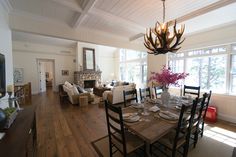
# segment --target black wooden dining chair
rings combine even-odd
[[[106,116],[108,132],[109,141],[109,145],[110,157],[112,157],[115,153],[119,152],[125,157],[135,151],[143,147],[144,146],[144,142],[139,138],[124,128],[124,124],[123,120],[122,111],[121,107],[116,107],[111,104],[106,100],[105,103]]]
[[[183,95],[185,96],[186,95],[193,95],[197,97],[201,96],[200,95],[200,86],[190,86],[184,85]]]
[[[191,129],[192,131],[190,137],[191,135],[191,139],[193,139],[194,148],[195,148],[198,140],[198,136],[200,132],[200,125],[202,120],[203,112],[207,99],[207,95],[208,97],[207,93],[205,93],[202,95],[204,96],[198,99],[198,103],[196,109],[193,121],[192,129]]]
[[[183,155],[183,157],[187,157],[189,145],[190,135],[193,123],[193,120],[196,109],[198,98],[197,98],[194,100],[192,105],[185,106],[187,105],[182,105],[180,113],[177,127],[167,134],[160,139],[158,141],[151,145],[151,154],[155,156],[159,156],[161,154],[158,154],[159,152],[167,156],[175,157],[177,153],[177,152]],[[180,148],[183,148],[183,150],[181,153]],[[189,116],[188,111],[190,111],[190,115]],[[164,150],[163,148],[164,146]]]
[[[139,88],[140,97],[141,101],[145,96],[151,98],[151,92],[150,87],[148,87],[143,89]],[[147,95],[144,95],[145,94]]]
[[[199,133],[201,136],[202,138],[203,136],[204,129],[205,119],[208,107],[210,102],[212,92],[210,89],[209,93],[206,93],[206,97],[202,111],[202,112],[199,122]]]
[[[155,88],[154,86],[155,97],[157,98],[159,94],[160,96],[163,90],[162,89],[162,87],[158,86],[157,86]]]
[[[125,91],[124,89],[123,93],[124,103],[124,107],[127,107],[128,102],[130,102],[134,100],[137,102],[138,102],[137,91],[136,89],[131,89],[133,90],[129,90]]]

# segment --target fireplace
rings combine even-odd
[[[100,83],[101,81],[101,73],[103,72],[99,71],[75,71],[74,74],[74,83],[80,85],[82,87],[86,88],[90,88],[90,87],[93,88],[95,86],[96,82]],[[85,82],[87,81],[92,81],[93,83],[93,84],[91,83],[93,85],[88,85],[89,87],[85,87]],[[90,84],[90,82],[88,83]]]
[[[94,88],[95,86],[96,80],[84,80],[84,88]]]

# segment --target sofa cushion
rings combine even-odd
[[[78,95],[79,93],[79,92],[76,86],[74,84],[73,86],[73,91],[74,95]]]
[[[86,93],[88,92],[84,90],[84,88],[80,87],[82,86],[77,85],[77,88],[80,93]]]

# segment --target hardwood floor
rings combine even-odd
[[[32,102],[37,106],[37,112],[36,116],[37,120],[37,143],[38,157],[96,157],[98,156],[91,144],[91,142],[106,135],[107,135],[107,129],[104,108],[99,108],[97,104],[90,104],[86,107],[81,107],[73,105],[68,102],[61,105],[59,101],[58,93],[54,93],[50,91],[40,95],[33,96]],[[225,125],[225,122],[219,122],[215,125],[236,132],[236,127],[233,125]]]
[[[105,117],[105,113],[103,108],[99,108],[97,104],[90,104],[86,107],[79,107],[75,105],[70,104],[69,102],[62,105],[60,105],[59,98],[57,93],[48,92],[43,94],[33,97],[33,103],[34,101],[38,102],[37,113],[36,115],[37,119],[37,137],[38,149],[37,147],[39,157],[75,157],[94,157],[98,156],[94,149],[92,147],[91,142],[107,134]]]

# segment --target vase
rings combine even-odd
[[[164,86],[163,91],[161,95],[162,106],[163,105],[166,107],[168,107],[170,98],[170,93],[168,92],[168,88],[165,88]]]

